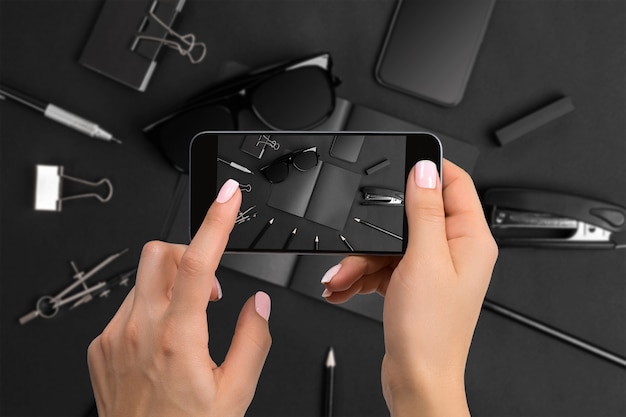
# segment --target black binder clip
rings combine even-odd
[[[196,41],[194,34],[180,35],[172,29],[172,25],[185,4],[185,0],[153,0],[149,2],[133,0],[106,0],[79,60],[82,65],[140,91],[145,91],[156,67],[158,54],[163,45],[174,49],[194,63],[202,62],[206,53],[206,44]]]
[[[506,188],[495,188],[486,191],[483,198],[483,204],[487,207],[489,224],[495,239],[502,246],[513,246],[580,249],[615,249],[626,248],[626,243],[616,243],[614,234],[626,231],[626,208],[611,204],[573,195],[528,189]]]

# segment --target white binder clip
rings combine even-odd
[[[103,203],[107,202],[112,198],[113,192],[113,187],[111,183],[108,179],[104,178],[96,182],[92,182],[65,175],[63,166],[51,165],[37,165],[36,189],[35,198],[35,210],[48,211],[56,211],[60,212],[62,209],[62,202],[68,200],[93,197]],[[84,185],[92,187],[97,187],[104,184],[108,187],[108,194],[104,197],[96,193],[87,193],[69,196],[62,196],[62,180],[64,179]]]

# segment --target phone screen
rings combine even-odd
[[[190,237],[194,236],[223,183],[231,178],[239,182],[243,198],[238,217],[227,246],[227,252],[351,253],[374,254],[403,254],[408,241],[408,232],[404,208],[404,191],[408,172],[417,161],[424,159],[433,160],[441,173],[441,143],[430,133],[315,132],[201,132],[192,141],[190,159]]]

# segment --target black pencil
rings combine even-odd
[[[403,240],[402,236],[400,236],[392,232],[381,227],[368,222],[359,218],[355,217],[354,220],[355,221],[366,226],[383,233],[395,238],[399,240]]]
[[[285,242],[283,246],[283,250],[289,249],[288,248],[289,246],[294,237],[297,232],[297,228],[298,227],[294,228]]]
[[[340,234],[340,238],[343,242],[349,249],[350,251],[354,252],[354,249],[348,241],[344,236]]]
[[[275,218],[271,218],[264,226],[254,239],[250,246],[250,248],[254,248],[259,241],[273,223]]]
[[[325,407],[325,417],[332,417],[333,413],[333,405],[334,383],[334,371],[336,364],[333,348],[331,346],[328,352],[325,366],[326,368],[326,374]]]

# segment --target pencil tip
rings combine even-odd
[[[118,144],[122,144],[123,142],[120,140],[114,137],[113,138],[112,136],[111,141],[118,143]]]
[[[326,367],[334,367],[336,366],[336,362],[333,348],[331,346],[330,348],[327,355],[326,363]]]
[[[359,222],[361,221],[361,219],[357,217],[354,217],[354,221]]]

